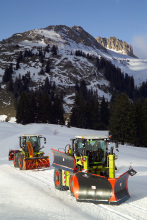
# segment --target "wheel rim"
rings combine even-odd
[[[21,157],[19,160],[19,166],[21,169],[22,164],[21,166]]]
[[[73,190],[73,177],[75,176],[71,176],[70,181],[70,190],[73,194],[74,193]]]
[[[56,186],[59,186],[59,173],[56,169],[55,174],[55,182]]]

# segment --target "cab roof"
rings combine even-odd
[[[94,139],[100,140],[109,139],[109,136],[103,135],[84,135],[82,136],[75,136],[75,138],[80,139],[86,139],[87,140],[92,139],[96,140]]]
[[[38,137],[42,137],[42,135],[30,134],[25,134],[21,136],[24,137],[35,137],[33,136]]]

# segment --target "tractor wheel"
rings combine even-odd
[[[23,164],[24,155],[19,155],[18,160],[20,170],[23,170],[24,169]]]
[[[19,167],[18,158],[18,152],[14,152],[14,167],[17,167],[15,168]]]
[[[74,196],[73,187],[73,181],[74,175],[70,175],[69,182],[69,189],[72,196]]]
[[[63,186],[62,183],[62,170],[60,169],[56,169],[55,167],[54,174],[54,182],[55,188],[61,191],[65,191],[69,189],[68,188],[67,186]]]

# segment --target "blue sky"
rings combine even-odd
[[[139,57],[143,58],[147,58],[147,0],[0,0],[0,41],[11,36],[15,33],[19,33],[34,29],[44,28],[50,25],[58,25],[62,24],[71,27],[75,25],[83,27],[86,31],[96,38],[99,36],[110,38],[108,37],[114,36],[121,40],[125,41],[130,44],[134,47],[134,51]]]

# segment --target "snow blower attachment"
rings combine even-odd
[[[41,135],[24,135],[18,138],[20,138],[20,150],[10,150],[9,153],[9,160],[13,160],[14,162],[14,167],[18,167],[22,170],[23,168],[24,170],[41,168],[45,167],[49,167],[50,165],[49,157],[48,156],[44,156],[44,152],[40,150],[45,147],[41,147],[40,139],[43,138]],[[44,138],[44,143],[46,143],[46,138]]]
[[[126,172],[121,175],[117,178],[115,178],[115,159],[116,159],[112,146],[109,153],[108,144],[110,143],[110,139],[106,136],[76,136],[76,138],[72,140],[72,146],[65,147],[65,153],[58,150],[52,149],[53,154],[54,158],[53,165],[55,167],[54,174],[54,180],[55,188],[59,190],[65,190],[70,189],[71,194],[75,196],[76,200],[80,202],[86,202],[101,203],[118,205],[126,200],[130,197],[128,190],[128,179],[129,175],[133,176],[137,173],[131,168]],[[115,145],[118,146],[118,144]]]

